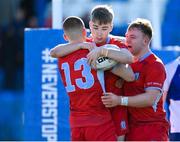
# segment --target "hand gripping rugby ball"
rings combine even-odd
[[[107,57],[101,56],[102,57],[98,57],[98,59],[96,61],[96,69],[98,69],[107,70],[111,68],[117,64],[117,61],[116,61],[112,59]],[[120,50],[118,46],[110,44],[107,44],[102,47],[104,48],[116,50]]]

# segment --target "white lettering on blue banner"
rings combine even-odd
[[[42,116],[41,120],[42,124],[41,125],[41,129],[42,137],[46,139],[48,141],[57,141],[58,137],[58,95],[57,82],[58,76],[56,58],[54,58],[50,57],[48,48],[45,48],[42,52],[42,77],[42,83],[41,90],[42,88],[41,95],[41,101],[42,103],[41,108],[42,106],[41,112],[41,116]]]

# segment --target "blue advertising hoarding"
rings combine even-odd
[[[49,57],[49,50],[56,45],[60,43],[64,43],[65,42],[62,37],[62,30],[38,29],[26,29],[25,32],[25,85],[24,120],[24,140],[43,141],[51,141],[68,140],[70,139],[69,126],[69,108],[68,97],[62,84],[57,65],[57,59]]]

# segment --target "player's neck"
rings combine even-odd
[[[149,52],[150,52],[150,50],[148,46],[147,48],[144,48],[143,51],[142,49],[140,53],[135,56],[135,58],[139,60],[140,59],[146,54]]]
[[[75,40],[71,40],[68,42],[73,43],[78,43],[87,41],[83,38],[80,38]]]

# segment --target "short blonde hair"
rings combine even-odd
[[[148,36],[151,41],[151,39],[153,34],[153,30],[151,22],[149,20],[141,18],[137,18],[137,19],[131,22],[128,27],[128,30],[133,28],[137,28],[138,29],[143,33]]]

